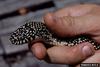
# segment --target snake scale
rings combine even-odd
[[[96,50],[100,49],[100,45],[92,39],[90,37],[82,35],[71,38],[61,38],[55,35],[54,34],[54,33],[49,30],[43,22],[44,21],[34,21],[34,19],[30,21],[29,21],[25,24],[12,33],[10,37],[10,40],[12,44],[19,45],[24,44],[30,42],[34,40],[41,40],[45,43],[47,44],[45,45],[56,46],[54,45],[68,46],[72,46],[77,45],[84,42],[88,42],[92,44]]]

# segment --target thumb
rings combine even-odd
[[[99,20],[100,22],[100,17],[94,15],[90,15],[78,16],[75,17],[71,16],[57,17],[50,13],[48,14],[44,17],[44,19],[46,23],[45,23],[47,26],[48,27],[55,33],[60,36],[64,37],[67,36],[68,37],[69,36],[73,36],[81,34],[88,34],[93,35],[93,33],[94,33],[99,30],[97,29],[100,29],[100,27],[99,24],[100,26]]]
[[[84,60],[88,58],[89,57],[94,54],[94,50],[92,45],[90,43],[86,42],[87,43],[83,43],[73,47],[61,46],[55,46],[47,50],[48,55],[51,62],[54,63],[66,64],[70,64],[73,65],[79,63]]]

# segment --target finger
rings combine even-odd
[[[95,52],[95,54],[84,61],[81,63],[100,63],[100,50],[99,50]]]
[[[42,43],[35,43],[32,47],[31,49],[33,53],[37,58],[41,60],[42,59],[45,57],[46,53],[46,49]]]
[[[100,63],[100,50],[96,51],[94,55],[83,61],[81,64],[84,63]],[[79,64],[75,67],[80,67],[80,64]]]
[[[74,16],[82,16],[87,14],[93,11],[93,9],[97,8],[96,9],[99,7],[97,5],[91,4],[80,4],[81,5],[68,6],[70,7],[65,7],[55,12],[54,15],[58,17],[69,16],[67,15]]]
[[[59,63],[62,64],[60,63],[65,64],[72,64],[70,65],[75,64],[76,64],[82,61],[90,56],[94,54],[94,50],[91,44],[89,43],[81,43],[83,44],[78,44],[80,45],[72,47],[60,46],[56,46],[51,48],[47,50],[48,55],[51,60],[52,63]]]
[[[64,36],[73,36],[81,34],[85,34],[96,35],[95,32],[99,32],[98,31],[100,28],[99,24],[100,26],[99,20],[100,22],[100,17],[99,19],[100,16],[90,15],[80,16],[76,17],[68,16],[60,18],[58,18],[54,16],[52,15],[54,14],[47,14],[45,17],[45,22],[47,26],[48,27],[54,32],[58,35],[66,37]]]

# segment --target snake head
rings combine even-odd
[[[36,33],[36,25],[35,27],[36,23],[34,22],[29,22],[19,28],[14,32],[11,34],[10,39],[11,43],[17,45],[28,43],[29,42],[27,41],[34,40]]]
[[[46,41],[46,42],[51,39],[53,38],[49,38],[53,36],[52,35],[47,28],[43,22],[35,21],[31,21],[27,23],[16,30],[16,31],[11,34],[10,39],[11,43],[17,45],[25,44],[26,43],[30,42],[34,40],[38,40],[36,39],[40,40],[39,39],[41,40],[42,39]]]

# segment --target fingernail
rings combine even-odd
[[[41,50],[37,47],[39,46],[33,45],[32,47],[32,51],[35,56],[36,56],[38,50],[37,49]]]
[[[93,55],[94,53],[91,47],[89,46],[84,46],[82,49],[83,54],[88,57],[89,56]]]
[[[32,46],[32,51],[35,56],[37,56],[37,55],[42,49],[41,50],[40,46],[34,46],[33,48]]]

